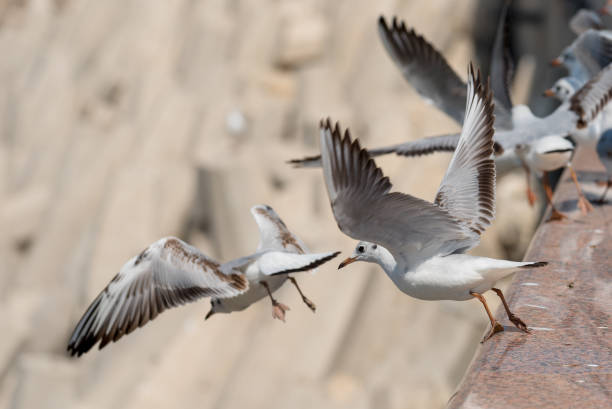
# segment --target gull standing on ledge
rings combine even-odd
[[[352,141],[348,129],[342,138],[339,125],[332,127],[329,119],[321,124],[321,159],[324,177],[334,216],[341,231],[359,241],[352,256],[341,262],[339,269],[355,261],[378,263],[400,290],[413,297],[425,300],[468,300],[476,298],[483,304],[492,325],[483,342],[503,329],[490,312],[483,293],[491,289],[501,298],[510,321],[522,331],[529,332],[527,325],[510,311],[501,290],[495,287],[495,283],[517,269],[545,266],[546,262],[516,262],[461,254],[479,244],[481,234],[494,218],[495,186],[495,165],[493,159],[493,115],[492,96],[488,86],[481,83],[480,71],[476,77],[471,64],[468,71],[467,97],[463,127],[459,142],[433,203],[399,192],[389,192],[392,186],[366,150],[361,148],[358,140]]]
[[[303,295],[295,279],[288,274],[311,270],[337,256],[340,252],[308,253],[303,243],[291,233],[271,207],[264,205],[253,206],[251,211],[259,227],[261,241],[255,254],[220,264],[205,255],[196,248],[175,237],[168,237],[158,240],[124,265],[118,273],[92,303],[78,323],[71,337],[67,348],[71,355],[81,355],[87,352],[100,340],[99,349],[144,325],[164,310],[211,296],[211,309],[206,318],[217,312],[229,313],[242,310],[266,296],[270,298],[273,308],[273,317],[283,320],[288,307],[278,302],[272,295],[288,279],[294,284],[303,300],[311,310],[315,311],[315,305]]]

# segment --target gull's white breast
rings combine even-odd
[[[391,278],[403,292],[415,298],[426,300],[453,300],[460,301],[472,299],[470,291],[479,293],[489,290],[500,279],[510,274],[518,267],[524,263],[473,256],[462,254],[455,254],[443,257],[434,257],[419,265],[414,271],[401,272],[394,272]]]

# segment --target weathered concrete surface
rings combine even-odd
[[[556,408],[609,408],[612,401],[612,299],[612,202],[598,206],[585,217],[576,207],[576,191],[566,171],[554,195],[556,205],[569,216],[569,220],[540,224],[524,259],[549,261],[549,265],[544,268],[517,273],[507,293],[511,310],[523,319],[533,330],[529,335],[516,331],[506,318],[503,308],[499,308],[496,315],[508,330],[495,336],[480,348],[458,391],[449,404],[448,408]],[[580,180],[589,198],[597,199],[604,189],[595,184],[594,180],[605,180],[605,172],[594,152],[579,151],[574,162]]]

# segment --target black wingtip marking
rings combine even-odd
[[[337,251],[329,255],[320,259],[316,260],[309,264],[305,266],[293,269],[286,270],[276,273],[270,275],[274,276],[285,274],[288,274],[296,272],[302,272],[311,270],[323,264],[339,255],[342,252]]]
[[[521,266],[520,268],[534,268],[543,267],[548,265],[548,262],[542,261],[538,262],[537,262]]]

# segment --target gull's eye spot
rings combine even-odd
[[[372,248],[375,250],[376,248],[377,250],[377,244],[373,244]]]
[[[357,250],[358,250],[359,253],[364,253],[365,249],[364,246],[359,246]]]

